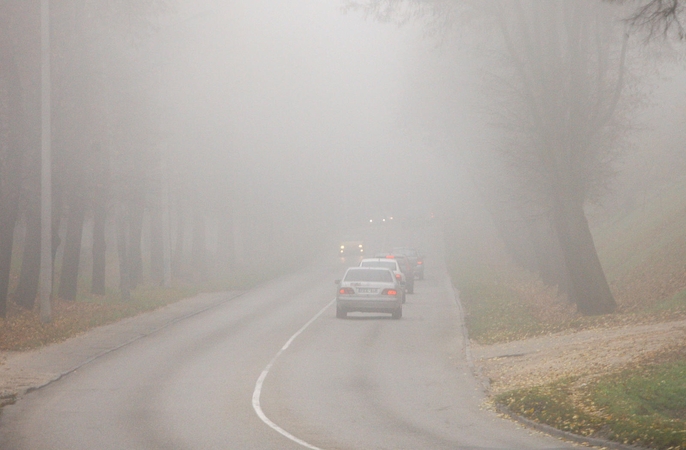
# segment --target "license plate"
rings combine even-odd
[[[374,293],[378,290],[374,288],[359,288],[356,290],[360,293]]]

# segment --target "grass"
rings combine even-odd
[[[45,324],[41,323],[37,308],[31,311],[24,310],[10,301],[6,319],[0,319],[0,350],[11,351],[22,351],[40,347],[52,343],[59,342],[95,327],[110,323],[148,311],[153,310],[199,292],[196,288],[187,287],[162,288],[158,287],[142,287],[133,291],[131,301],[122,303],[117,294],[99,297],[82,295],[75,301],[52,299],[52,322]]]
[[[462,266],[452,271],[455,284],[459,287],[459,294],[466,311],[465,321],[469,331],[470,338],[480,343],[485,344],[521,339],[529,336],[543,333],[545,328],[530,311],[513,288],[497,281],[497,275],[485,267],[480,267],[474,265],[470,267]]]
[[[518,268],[500,253],[474,249],[474,242],[449,243],[448,269],[459,290],[470,338],[481,344],[505,342],[553,332],[660,322],[686,318],[686,182],[675,186],[672,192],[635,210],[618,215],[594,230],[596,246],[618,306],[616,314],[584,318],[552,288],[544,286],[535,275]],[[677,349],[669,348],[672,353],[652,355],[650,359],[611,374],[586,374],[548,384],[499,394],[494,400],[519,415],[573,433],[658,449],[686,449],[686,343]]]
[[[580,383],[574,379],[562,380],[549,385],[513,391],[498,396],[495,401],[507,406],[512,412],[559,429],[586,436],[608,439],[627,444],[659,449],[686,449],[686,363],[682,355],[676,360],[659,363],[644,368],[628,370],[602,377],[590,383]]]
[[[467,326],[472,339],[483,344],[509,341],[557,331],[574,330],[606,326],[648,323],[686,317],[686,180],[674,185],[669,192],[628,212],[621,212],[595,227],[594,238],[602,264],[618,305],[617,313],[598,317],[582,317],[553,288],[544,286],[535,275],[517,267],[500,251],[500,255],[484,257],[484,249],[475,247],[474,242],[451,242],[449,246],[448,266],[453,282],[458,286],[465,309]]]

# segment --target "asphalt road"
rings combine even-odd
[[[333,279],[341,277],[345,264],[335,259],[276,280],[167,327],[94,360],[56,382],[24,396],[17,404],[3,408],[0,418],[0,449],[267,449],[537,449],[572,448],[571,444],[528,430],[484,408],[481,386],[470,372],[465,356],[459,310],[446,273],[438,258],[428,260],[426,280],[417,282],[415,294],[409,295],[401,320],[390,320],[390,315],[350,314],[348,320],[335,319]]]

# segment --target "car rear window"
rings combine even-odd
[[[406,255],[412,257],[416,257],[417,255],[417,251],[411,248],[394,248],[392,253],[397,253]]]
[[[396,263],[393,261],[362,261],[361,263],[361,267],[380,267],[387,268],[392,270],[396,270]]]
[[[393,282],[393,277],[391,273],[387,271],[382,270],[378,270],[359,268],[361,269],[351,269],[346,273],[344,281],[351,282],[359,281],[374,282]]]

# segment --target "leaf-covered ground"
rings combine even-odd
[[[562,379],[573,378],[583,382],[626,369],[646,366],[659,361],[667,354],[677,354],[686,349],[686,319],[676,321],[644,325],[589,329],[578,332],[565,332],[491,345],[481,345],[473,343],[471,348],[475,363],[483,376],[490,381],[490,389],[493,394],[499,394],[510,390],[550,384]]]
[[[95,327],[109,323],[147,311],[155,309],[193,294],[198,290],[190,288],[177,288],[165,289],[150,287],[136,289],[130,302],[114,301],[105,297],[78,301],[52,300],[52,322],[45,324],[40,321],[39,312],[37,307],[32,310],[26,310],[17,306],[13,301],[9,300],[6,318],[0,318],[0,351],[17,351],[28,350],[61,341]]]

